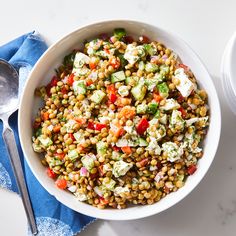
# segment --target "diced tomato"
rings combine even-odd
[[[183,107],[181,107],[178,109],[181,113],[183,118],[185,118],[187,114],[187,113]]]
[[[184,102],[185,98],[180,94],[177,98],[178,103],[180,103]]]
[[[129,147],[131,146],[124,146],[126,147],[121,147],[121,150],[126,154],[131,154],[132,152],[131,148]]]
[[[168,194],[170,192],[170,188],[169,188],[165,185],[163,188],[164,192]]]
[[[109,99],[112,104],[114,104],[115,103],[117,99],[117,95],[115,93],[111,93],[110,95],[109,93]]]
[[[57,175],[51,168],[47,168],[46,173],[47,171],[47,175],[51,178],[53,178],[53,179],[57,177]]]
[[[193,165],[190,165],[187,169],[188,174],[190,175],[194,174],[197,169],[196,165],[192,164]]]
[[[100,131],[104,128],[105,128],[108,126],[105,124],[96,123],[94,126],[95,130]]]
[[[139,37],[139,42],[145,44],[150,43],[150,40],[147,36],[143,35]]]
[[[56,133],[60,132],[61,125],[55,125],[53,128],[53,132]]]
[[[92,174],[90,173],[89,177],[91,178],[89,179],[93,179],[98,177],[99,176],[99,172],[97,171],[96,173]]]
[[[121,149],[120,147],[114,146],[111,148],[115,151],[119,152]]]
[[[103,165],[100,165],[98,168],[99,174],[101,177],[105,174],[103,170]]]
[[[147,119],[146,118],[142,118],[138,124],[136,128],[136,130],[139,135],[143,135],[145,131],[146,131],[149,126],[149,123]]]
[[[57,179],[55,183],[56,183],[57,187],[61,189],[65,189],[67,186],[67,181],[64,179]]]
[[[77,123],[81,125],[85,124],[87,120],[85,119],[87,118],[82,118],[74,117],[74,119]]]
[[[57,86],[58,78],[55,76],[54,75],[50,83],[50,87]]]
[[[118,69],[120,66],[120,59],[117,57],[112,57],[109,59],[109,63],[114,69]]]
[[[67,90],[65,86],[64,85],[61,89],[61,93],[63,94],[67,94],[68,91]]]
[[[143,167],[147,165],[148,163],[148,158],[146,158],[142,159],[139,163],[141,168],[142,167]]]
[[[128,106],[124,106],[121,110],[118,115],[118,118],[120,118],[124,117],[128,119],[132,119],[135,115],[136,114],[135,109],[134,107]]]
[[[156,102],[159,103],[163,98],[157,93],[153,93],[153,97]]]
[[[114,124],[113,123],[109,132],[116,137],[118,137],[122,135],[124,131],[123,130],[122,126],[118,123]]]
[[[64,159],[65,155],[65,153],[56,153],[58,152],[54,153],[54,156],[59,159],[62,160]]]
[[[69,137],[74,141],[76,140],[73,134],[71,133],[69,133]]]
[[[72,86],[74,81],[74,74],[73,73],[68,77],[67,82],[70,86]]]
[[[45,121],[49,119],[49,113],[48,112],[44,112],[43,114],[42,112],[42,117],[43,121]]]
[[[183,68],[186,72],[187,71],[189,70],[189,67],[183,64],[179,64],[179,67]]]
[[[95,130],[93,129],[95,129],[94,124],[93,122],[89,121],[87,127],[89,129]]]
[[[93,84],[93,80],[91,79],[87,79],[86,81],[86,85],[89,86]]]
[[[133,42],[134,42],[134,38],[131,36],[124,36],[123,38],[124,42],[129,44]]]
[[[105,205],[109,203],[109,201],[102,197],[100,197],[99,200],[100,200],[100,204]]]
[[[99,58],[97,57],[91,57],[89,62],[89,66],[91,70],[92,70],[96,69],[99,62]]]
[[[116,89],[114,84],[110,84],[112,85],[108,85],[107,88],[107,93],[109,94],[113,94],[111,93],[115,94],[116,93]]]

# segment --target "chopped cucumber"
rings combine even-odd
[[[94,163],[96,159],[95,155],[91,154],[88,154],[84,156],[81,158],[81,161],[83,165],[89,172],[93,169],[94,165]]]
[[[156,118],[160,118],[160,110],[158,109],[155,114],[154,117]]]
[[[144,147],[144,146],[148,146],[148,142],[144,139],[143,138],[139,138],[139,146]]]
[[[157,86],[158,89],[161,96],[165,98],[167,98],[169,94],[169,89],[166,83],[167,82],[164,82],[158,85]]]
[[[77,151],[75,150],[70,150],[68,153],[68,158],[69,156],[70,160],[74,160],[79,157],[79,155]]]
[[[102,90],[96,90],[96,92],[95,90],[93,94],[90,98],[90,100],[96,103],[97,104],[99,104],[103,99],[106,95]]]
[[[159,67],[157,67],[159,66],[153,63],[148,62],[145,66],[145,70],[148,72],[157,72]]]
[[[144,80],[140,79],[139,83],[134,87],[131,90],[132,95],[134,96],[135,100],[142,101],[144,98],[146,94],[147,89],[144,83]]]
[[[124,28],[115,28],[114,31],[114,36],[119,40],[126,35],[126,32]]]
[[[43,135],[40,135],[38,138],[38,139],[42,145],[42,146],[46,148],[53,144],[52,140],[48,137],[44,138]]]
[[[38,128],[35,133],[36,138],[37,137],[41,135],[42,135],[42,128]]]
[[[86,86],[84,81],[74,81],[72,86],[75,94],[77,95],[82,94],[86,94]]]
[[[161,65],[160,68],[160,74],[164,76],[168,74],[170,69],[169,70],[169,66],[165,65]]]
[[[134,80],[135,82],[135,86],[138,82],[139,78],[137,76],[134,76],[130,77],[126,77],[125,81],[126,85],[131,85],[131,80]]]
[[[143,71],[145,69],[145,65],[143,61],[140,61],[138,66],[139,70]]]
[[[96,88],[97,87],[93,84],[89,85],[91,86],[87,86],[87,90],[95,90]]]
[[[158,104],[156,102],[152,102],[148,104],[147,111],[149,114],[154,114],[157,112]]]
[[[137,114],[145,114],[147,110],[148,106],[145,104],[139,104],[138,106],[137,104],[136,110]]]
[[[105,142],[101,141],[100,141],[96,144],[97,154],[100,156],[104,156],[106,154],[107,150],[107,144]]]
[[[34,151],[39,153],[44,152],[44,150],[41,146],[34,143],[33,143],[32,147],[33,145],[33,149]]]
[[[157,79],[153,78],[149,79],[146,79],[145,82],[146,86],[147,84],[147,88],[149,91],[153,91],[154,89],[157,85],[159,81]]]
[[[120,71],[113,73],[111,76],[111,82],[113,83],[125,80],[126,78],[124,71]]]
[[[151,56],[155,55],[157,52],[156,46],[155,48],[153,45],[149,44],[145,44],[143,45],[145,50],[147,53],[148,54]]]
[[[159,73],[155,73],[154,77],[152,78],[158,81],[158,83],[161,82],[163,82],[164,78],[165,79],[164,75],[163,75]]]

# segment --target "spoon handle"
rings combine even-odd
[[[7,148],[9,155],[10,160],[16,180],[19,191],[22,198],[23,203],[27,217],[32,234],[36,235],[37,233],[37,228],[29,196],[26,184],[24,177],[23,171],[17,147],[15,140],[13,131],[6,122],[2,122],[6,124],[4,124],[3,134],[3,139]]]

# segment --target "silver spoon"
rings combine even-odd
[[[10,127],[8,121],[10,115],[18,109],[18,89],[19,85],[18,74],[16,70],[7,62],[4,60],[0,59],[0,118],[3,122],[3,131],[2,135],[10,158],[10,160],[16,180],[19,191],[20,192],[27,217],[31,231],[35,236],[37,233],[37,228],[32,208],[28,192],[25,181],[21,163],[16,144],[13,131]]]

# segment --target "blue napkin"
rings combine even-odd
[[[10,125],[14,131],[15,136],[28,188],[34,212],[39,233],[38,236],[70,236],[75,235],[81,231],[88,224],[95,220],[95,219],[78,213],[70,209],[59,202],[44,189],[33,175],[27,163],[24,158],[20,145],[18,134],[17,119],[17,111],[10,118]],[[39,58],[47,48],[46,44],[37,33],[31,32],[20,37],[0,47],[0,58],[7,60],[19,71],[19,78],[20,94],[22,90],[28,74],[30,70]],[[0,187],[19,193],[16,184],[9,160],[7,152],[0,134]],[[2,124],[0,121],[0,133],[2,133]],[[32,235],[29,230],[28,235]]]

